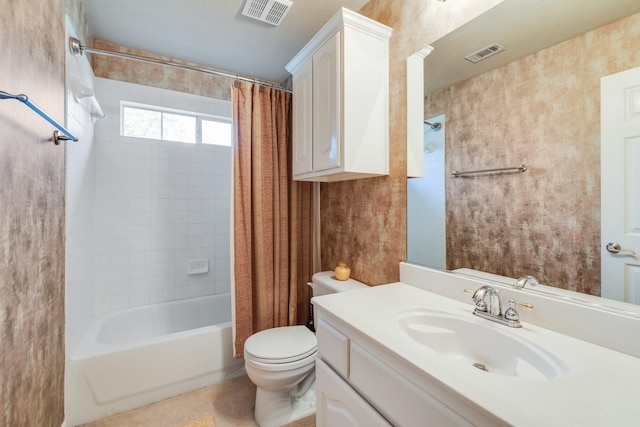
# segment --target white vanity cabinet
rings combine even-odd
[[[379,414],[371,406],[325,363],[321,360],[316,361],[316,425],[327,427],[343,426],[376,427],[392,427],[389,423]]]
[[[545,295],[498,284],[503,298],[525,299],[536,307],[532,313],[522,313],[522,328],[511,328],[473,315],[474,305],[464,290],[488,286],[486,281],[423,267],[401,265],[401,282],[327,295],[313,297],[318,344],[317,419],[319,426],[392,425],[396,427],[428,426],[527,427],[550,426],[636,426],[640,417],[640,389],[637,384],[640,361],[636,352],[627,354],[533,324],[536,315],[554,326],[578,331],[565,318],[579,319],[580,333],[589,335],[603,324],[609,329],[614,324],[623,338],[637,335],[640,325],[637,315],[622,316],[619,312],[606,312],[600,307],[589,308],[570,301],[550,299]]]
[[[424,378],[416,382],[417,376],[409,370],[402,371],[406,364],[393,359],[392,355],[336,318],[327,314],[316,304],[317,321],[318,357],[316,368],[316,426],[321,427],[375,426],[420,427],[489,426],[507,426],[504,422],[479,408],[452,394],[443,386]]]
[[[293,75],[293,148],[292,159],[294,180],[331,182],[386,175],[389,171],[389,125],[388,110],[389,88],[388,42],[392,29],[347,9],[342,8],[285,67]]]

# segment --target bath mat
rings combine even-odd
[[[207,416],[188,422],[184,423],[177,427],[215,427],[215,424],[213,416]]]

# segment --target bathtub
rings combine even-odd
[[[78,350],[70,359],[67,366],[68,396],[66,419],[71,426],[88,422],[119,412],[134,408],[245,374],[243,359],[233,359],[230,294],[216,295],[144,306],[114,313],[94,319],[83,338]]]

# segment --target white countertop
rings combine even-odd
[[[322,311],[337,318],[399,360],[405,362],[421,375],[409,379],[424,389],[435,379],[448,387],[455,393],[471,401],[510,424],[518,426],[640,426],[640,359],[524,322],[522,328],[512,328],[474,316],[470,296],[468,304],[399,282],[391,284],[314,298],[313,303]],[[397,313],[413,307],[435,308],[469,316],[473,320],[522,337],[537,344],[563,361],[569,368],[569,372],[548,380],[535,380],[488,373],[442,356],[413,340],[397,326]]]

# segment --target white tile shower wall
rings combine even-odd
[[[442,128],[438,131],[431,130],[429,126],[424,126],[424,142],[428,148],[424,153],[424,177],[408,180],[408,200],[407,219],[409,231],[407,244],[408,254],[407,258],[408,262],[442,269],[446,269],[445,216],[445,170],[444,166],[445,156],[444,138],[445,132],[445,116],[441,115],[427,120],[431,123],[442,123]]]
[[[93,137],[94,127],[91,120],[89,99],[76,101],[71,90],[71,80],[76,79],[89,88],[93,88],[94,76],[86,57],[74,57],[67,53],[66,66],[67,81],[66,108],[66,126],[80,141],[65,143],[65,176],[66,220],[65,271],[66,289],[65,293],[66,339],[67,354],[73,355],[86,329],[94,315],[95,296],[93,282],[94,232],[94,200],[95,170]],[[68,35],[77,36],[68,18],[66,22]]]
[[[226,292],[230,292],[230,247],[231,149],[227,147],[152,140],[120,136],[120,100],[129,101],[231,118],[231,102],[105,79],[96,79],[96,89],[108,118],[96,125],[95,269],[96,315],[127,307]],[[187,275],[188,259],[209,259],[209,272],[205,274]]]

